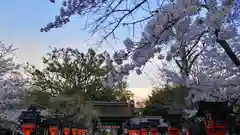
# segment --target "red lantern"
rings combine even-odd
[[[85,135],[86,134],[86,130],[84,130],[86,129],[82,130],[82,135]]]
[[[82,130],[81,129],[77,129],[77,131],[78,135],[81,135]]]
[[[128,130],[129,135],[135,135],[135,130]]]
[[[178,128],[168,128],[168,134],[171,135],[179,135],[180,129]]]
[[[70,135],[70,128],[65,128],[63,129],[64,135]]]
[[[77,131],[78,135],[85,135],[86,131],[85,129],[77,129]]]
[[[157,135],[158,131],[158,129],[152,128],[151,127],[150,131],[152,135]]]
[[[139,130],[135,130],[136,135],[140,135],[141,131]]]
[[[143,135],[147,135],[147,130],[145,129],[141,129],[141,134]]]
[[[36,126],[34,123],[25,123],[27,124],[23,123],[22,125],[22,129],[25,135],[31,135],[31,133],[35,130]]]
[[[189,130],[187,128],[186,133],[186,135],[189,135]]]
[[[77,129],[76,128],[72,128],[72,135],[77,135]]]
[[[58,129],[57,127],[53,126],[49,128],[50,134],[51,135],[57,135]]]

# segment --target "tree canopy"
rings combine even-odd
[[[54,48],[51,52],[47,53],[47,56],[43,57],[44,69],[37,69],[35,66],[28,64],[25,68],[27,72],[31,78],[30,82],[34,90],[30,92],[28,98],[25,98],[31,103],[36,103],[49,109],[55,116],[70,117],[75,119],[79,118],[83,118],[83,115],[91,114],[96,116],[98,114],[93,114],[92,110],[90,106],[85,104],[85,101],[127,101],[131,99],[133,95],[127,88],[126,82],[117,83],[119,84],[113,89],[104,85],[104,81],[109,72],[113,70],[113,65],[111,66],[105,64],[105,60],[104,53],[97,54],[93,49],[89,49],[85,54],[78,51],[80,50],[69,48],[59,48],[61,49]]]
[[[20,72],[19,69],[19,65],[14,62],[13,60],[15,56],[16,49],[11,45],[6,45],[2,42],[0,42],[0,126],[2,127],[6,127],[11,130],[13,130],[14,125],[17,125],[16,121],[20,111],[22,109],[26,106],[20,102],[22,101],[29,90],[28,81]]]
[[[71,95],[78,91],[84,96],[85,100],[104,100],[108,101],[115,100],[116,96],[113,94],[118,94],[119,91],[122,90],[126,92],[126,82],[122,82],[117,89],[112,89],[104,86],[104,80],[108,72],[113,70],[104,64],[105,58],[103,54],[97,54],[93,49],[89,49],[86,54],[80,52],[76,49],[66,48],[61,48],[59,49],[55,48],[50,52],[44,57],[43,56],[44,69],[42,70],[37,69],[35,66],[27,65],[26,70],[31,76],[32,82],[31,80],[32,85],[37,87],[40,91],[49,92],[50,96],[54,96],[60,93],[63,93],[67,95]]]
[[[162,111],[181,111],[181,109],[183,109],[187,107],[185,100],[185,98],[188,94],[188,89],[182,86],[165,86],[167,87],[159,88],[154,88],[152,92],[148,97],[148,98],[145,103],[144,113],[142,114],[151,115],[160,115]]]
[[[239,12],[239,0],[225,0],[221,1],[215,0],[187,0],[157,1],[143,0],[135,2],[130,2],[126,0],[122,0],[112,1],[113,0],[98,1],[64,0],[61,7],[59,15],[56,16],[54,21],[50,23],[40,30],[47,31],[54,28],[58,28],[70,21],[70,16],[79,15],[83,17],[88,17],[86,26],[88,27],[93,34],[103,30],[106,34],[100,42],[102,42],[110,36],[116,37],[117,29],[123,26],[132,26],[134,33],[139,25],[144,27],[141,34],[137,34],[137,38],[132,39],[127,37],[123,42],[125,48],[115,52],[113,56],[115,61],[123,67],[123,71],[128,73],[129,72],[135,70],[137,74],[141,74],[143,68],[149,60],[156,56],[160,59],[166,58],[167,61],[175,60],[176,63],[181,70],[181,79],[183,80],[182,84],[187,85],[190,78],[189,73],[197,57],[201,54],[203,50],[212,45],[221,47],[233,64],[238,68],[240,64],[240,61],[237,55],[233,50],[230,42],[239,42],[237,26],[240,18],[236,16]],[[138,15],[141,17],[131,18],[129,17]],[[49,0],[53,3],[58,2],[54,0]],[[127,60],[129,62],[121,62]]]

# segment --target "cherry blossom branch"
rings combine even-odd
[[[143,4],[146,2],[147,2],[147,0],[143,0],[143,1],[136,5],[135,7],[128,11],[128,13],[124,14],[118,21],[117,23],[111,31],[105,36],[104,37],[100,42],[101,45],[105,39],[106,40],[113,32],[114,34],[114,31],[118,28],[121,23],[125,18],[126,17],[131,14],[131,13],[137,9]]]
[[[222,40],[218,38],[219,36],[218,35],[220,30],[215,29],[217,30],[215,30],[215,35],[217,39],[216,42],[220,44],[218,45],[222,45],[221,46],[232,61],[235,65],[236,67],[240,67],[240,60],[233,51],[232,48],[231,48],[226,40]]]
[[[135,24],[143,22],[148,20],[152,18],[155,14],[151,14],[151,15],[147,17],[140,20],[135,21],[133,22],[127,23],[123,23],[124,27],[126,25],[135,25]]]

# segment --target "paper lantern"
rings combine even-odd
[[[135,133],[135,130],[128,130],[129,135],[135,135],[136,131]]]
[[[157,135],[158,133],[158,129],[151,128],[150,131],[152,135]]]
[[[34,123],[23,123],[22,125],[22,129],[25,135],[31,135],[31,133],[35,130],[36,126]]]
[[[59,128],[55,126],[51,126],[49,129],[50,133],[50,135],[57,135],[58,129]]]
[[[147,135],[147,129],[141,129],[141,135]]]
[[[76,128],[72,128],[72,135],[77,135],[77,129]]]
[[[70,135],[70,128],[65,128],[63,129],[64,135]]]
[[[169,128],[168,130],[168,134],[171,135],[179,135],[180,129],[178,128]]]

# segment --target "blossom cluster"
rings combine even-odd
[[[237,29],[231,21],[233,19],[237,19],[239,8],[239,0],[224,0],[220,1],[216,0],[208,0],[204,1],[198,0],[178,0],[171,3],[166,4],[162,7],[159,7],[157,14],[152,17],[147,23],[141,35],[141,38],[135,41],[127,37],[123,42],[125,48],[114,53],[112,58],[107,52],[105,55],[106,64],[109,65],[109,69],[112,69],[113,61],[117,64],[112,71],[106,76],[105,81],[106,85],[111,87],[121,80],[132,71],[135,70],[137,74],[142,74],[141,68],[151,59],[156,56],[161,60],[165,59],[168,61],[184,56],[184,51],[180,48],[190,46],[202,35],[200,42],[209,46],[211,51],[206,50],[204,55],[208,56],[207,60],[201,59],[202,66],[204,72],[197,76],[197,81],[192,78],[184,78],[179,74],[166,69],[162,71],[166,74],[167,78],[171,78],[173,82],[187,85],[194,90],[190,94],[195,92],[194,101],[201,100],[204,96],[208,100],[212,100],[213,96],[207,96],[210,92],[215,93],[212,91],[221,89],[217,96],[226,95],[238,88],[238,84],[233,81],[238,80],[235,69],[227,69],[223,67],[220,69],[216,67],[231,63],[225,58],[217,57],[218,54],[214,54],[209,52],[217,52],[216,48],[212,45],[216,45],[216,39],[226,40],[230,40],[234,38],[238,35]],[[106,0],[70,0],[66,1],[64,0],[60,10],[60,14],[55,17],[55,21],[51,22],[45,27],[40,30],[43,31],[48,31],[53,28],[57,28],[69,22],[70,22],[70,17],[77,14],[82,15],[84,10],[88,8],[93,7],[105,1]],[[220,30],[216,37],[215,30]],[[219,60],[225,60],[218,63],[215,63]],[[55,3],[55,0],[50,0],[51,2]],[[165,52],[165,47],[169,50]],[[204,95],[200,97],[195,95]],[[238,94],[231,94],[236,96]]]
[[[23,76],[16,70],[20,67],[19,66],[13,62],[13,56],[15,49],[11,46],[7,46],[1,42],[0,43],[0,65],[1,63],[0,70],[0,119],[2,120],[16,122],[17,119],[20,114],[21,110],[20,111],[17,105],[19,104],[20,98],[24,96],[23,94],[27,92],[27,80],[23,78]],[[8,123],[7,125],[4,126],[8,126]]]
[[[40,29],[41,32],[46,32],[53,28],[57,28],[61,27],[65,24],[66,24],[70,22],[70,17],[77,14],[82,15],[84,10],[90,8],[88,7],[93,7],[105,1],[106,0],[63,0],[62,3],[62,7],[60,8],[59,15],[57,15],[55,16],[55,20],[53,22],[49,22],[45,27]],[[55,3],[55,0],[50,0],[50,2]]]
[[[232,24],[223,24],[223,22],[228,15],[231,11],[233,7],[234,3],[230,0],[225,0],[221,3],[215,0],[211,0],[205,1],[208,3],[201,2],[198,0],[179,0],[175,3],[171,3],[164,6],[160,8],[158,13],[147,23],[145,27],[140,40],[136,42],[132,41],[130,38],[126,38],[123,42],[125,46],[125,50],[121,50],[114,53],[114,58],[115,62],[121,64],[124,70],[128,72],[132,70],[135,70],[137,74],[141,74],[141,67],[145,65],[150,59],[157,55],[158,59],[165,59],[170,62],[174,57],[178,57],[182,55],[181,47],[186,46],[199,37],[202,33],[206,33],[202,42],[208,45],[214,43],[215,43],[216,39],[223,39],[227,40],[232,38],[237,35],[237,31]],[[162,54],[166,52],[162,52],[164,46],[171,48],[166,53],[166,57]],[[126,54],[132,61],[129,63],[122,64],[126,58]],[[215,37],[214,33],[216,29],[220,30],[218,37]]]

